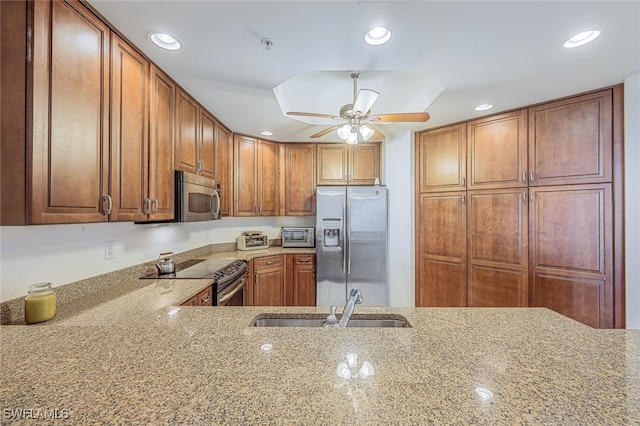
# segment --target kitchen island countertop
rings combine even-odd
[[[152,283],[139,290],[160,294],[126,322],[126,311],[111,319],[91,310],[42,326],[0,326],[2,385],[0,389],[1,423],[23,423],[97,424],[337,424],[388,425],[411,424],[576,424],[638,424],[640,420],[640,331],[595,330],[543,308],[356,308],[356,312],[403,314],[413,327],[396,329],[260,328],[248,327],[253,316],[266,312],[327,312],[324,308],[247,307],[171,307]],[[358,353],[358,368],[367,360],[374,366],[373,377],[341,380],[335,370],[349,353]],[[266,342],[273,346],[268,352],[261,349]]]

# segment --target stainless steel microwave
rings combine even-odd
[[[315,247],[315,227],[282,227],[281,233],[282,247]]]
[[[220,189],[219,185],[215,180],[202,176],[182,171],[175,171],[176,192],[175,203],[175,222],[192,222],[213,220],[217,220],[221,218],[220,212],[221,208]]]

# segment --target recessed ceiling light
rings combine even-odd
[[[268,130],[263,130],[265,131],[261,131],[260,134],[264,136],[272,136],[274,133],[273,132]]]
[[[494,107],[494,105],[490,104],[482,104],[475,107],[474,110],[479,111],[484,111],[490,109]]]
[[[364,37],[367,44],[377,46],[375,45],[380,45],[385,43],[389,41],[391,37],[392,33],[388,28],[380,27],[375,27],[367,32]]]
[[[162,48],[169,50],[176,50],[180,49],[181,45],[179,41],[174,37],[168,34],[156,32],[150,34],[150,38],[153,43]]]
[[[566,48],[572,48],[584,45],[596,39],[600,35],[600,31],[594,30],[590,30],[583,32],[579,33],[566,40],[563,46]]]

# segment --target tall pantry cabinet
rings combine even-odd
[[[615,272],[622,256],[621,180],[614,178],[613,162],[621,161],[622,149],[621,124],[622,86],[615,87],[441,128],[421,132],[416,135],[416,306],[539,306],[549,308],[594,327],[607,328],[624,326],[623,280],[620,269]]]

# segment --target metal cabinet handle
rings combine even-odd
[[[151,214],[157,214],[159,210],[159,203],[156,197],[151,200],[152,204]],[[153,207],[154,206],[156,207]]]
[[[298,260],[301,262],[309,262],[310,259],[307,257],[303,258],[299,258]]]
[[[532,191],[531,190],[530,195],[529,197],[531,202],[534,202],[534,191]]]
[[[209,296],[205,297],[207,298],[201,299],[201,303],[205,303],[209,302],[210,298]]]
[[[466,196],[464,195],[462,195],[461,199],[462,205],[465,205],[466,203]]]
[[[102,200],[103,202],[103,208],[106,201],[107,205],[106,209],[104,209],[102,214],[104,215],[108,215],[111,214],[113,205],[112,199],[110,195],[104,195]]]
[[[146,215],[151,213],[151,200],[148,198],[144,198],[143,202],[144,204],[143,213],[146,214]]]
[[[523,183],[527,183],[527,173],[525,172],[524,171],[522,175]]]
[[[526,204],[528,200],[527,193],[525,192],[522,193],[522,197],[523,203],[525,203]]]
[[[535,176],[535,172],[531,170],[529,179],[531,183],[535,182],[536,178]]]
[[[464,187],[466,186],[466,178],[463,177],[461,180],[461,186]]]
[[[275,262],[272,260],[264,262],[268,265],[271,265]]]

